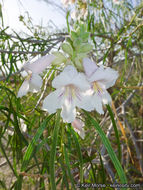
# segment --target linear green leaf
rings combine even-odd
[[[114,152],[114,151],[111,146],[110,142],[103,131],[102,130],[99,124],[85,111],[84,111],[97,131],[101,138],[103,143],[107,150],[107,152],[108,152],[111,159],[118,174],[122,184],[128,183],[127,182],[127,180],[125,174],[121,165],[115,153]]]
[[[13,173],[17,178],[17,173],[14,169],[10,161],[9,160],[4,148],[3,144],[2,143],[0,139],[0,147],[3,154],[5,158],[6,159],[9,166],[13,172]]]
[[[65,160],[67,168],[67,171],[72,185],[72,189],[76,190],[74,183],[74,181],[73,177],[71,173],[70,165],[68,155],[65,145],[64,146],[64,152]]]
[[[51,188],[52,190],[56,190],[55,175],[55,168],[54,164],[55,164],[56,148],[58,136],[59,127],[60,119],[60,110],[58,110],[57,114],[57,118],[54,129],[53,135],[53,139],[50,155],[50,176]]]
[[[35,146],[37,142],[42,134],[44,130],[47,125],[47,124],[49,121],[53,116],[53,114],[52,114],[47,118],[45,119],[39,128],[37,132],[33,138],[31,142],[28,146],[27,150],[24,156],[24,158],[22,164],[21,171],[22,171],[26,170],[29,163],[32,157],[33,152],[35,148]]]
[[[71,124],[69,124],[70,132],[72,133],[75,143],[77,151],[79,157],[80,167],[80,183],[83,183],[83,160],[81,150],[80,145],[74,131],[71,127]]]
[[[69,190],[69,186],[68,181],[66,170],[64,163],[61,157],[59,159],[59,163],[60,163],[63,174],[63,180],[62,184],[65,184],[67,190]],[[61,187],[62,190],[64,187]]]
[[[121,160],[121,149],[119,136],[118,131],[115,120],[114,121],[114,116],[112,111],[109,105],[105,106],[107,107],[109,113],[113,126],[115,133],[115,135],[117,140],[118,152],[118,156],[120,162]]]

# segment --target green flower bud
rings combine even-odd
[[[63,43],[62,46],[62,50],[66,53],[71,56],[73,55],[73,50],[72,46],[68,43]]]
[[[57,65],[62,64],[60,63],[65,63],[66,62],[66,58],[63,54],[63,53],[56,51],[58,52],[53,52],[52,54],[56,57],[52,63],[52,64]]]

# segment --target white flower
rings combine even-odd
[[[64,6],[66,7],[71,4],[76,2],[74,1],[76,0],[61,0]]]
[[[40,89],[42,85],[42,78],[38,75],[49,66],[54,59],[55,57],[52,55],[47,55],[45,56],[44,56],[40,58],[36,61],[30,64],[31,63],[26,63],[23,67],[24,69],[28,74],[27,78],[25,79],[18,92],[18,93],[17,97],[21,97],[27,94],[27,92],[38,92]]]
[[[72,123],[73,129],[74,127],[75,133],[76,131],[83,140],[85,136],[85,132],[83,128],[84,127],[84,123],[79,119],[76,118]]]
[[[105,68],[102,66],[99,67],[93,62],[88,58],[84,58],[83,60],[83,64],[84,68],[87,78],[90,83],[91,87],[90,91],[92,95],[91,94],[92,103],[93,107],[101,114],[105,113],[104,112],[103,110],[102,103],[107,104],[109,104],[111,101],[111,97],[109,93],[108,94],[107,89],[115,84],[116,80],[118,77],[118,72],[110,68]]]
[[[90,87],[90,85],[86,79],[86,76],[82,73],[77,72],[77,71],[74,66],[69,65],[64,69],[62,73],[55,78],[52,82],[52,86],[57,89],[56,90],[47,96],[44,100],[43,105],[43,109],[48,111],[50,113],[55,113],[57,109],[58,109],[62,108],[61,117],[63,118],[64,122],[66,122],[70,123],[74,121],[76,116],[76,106],[85,110],[90,111],[94,108],[93,107],[90,101],[90,94],[86,93],[86,92]]]

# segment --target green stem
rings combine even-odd
[[[107,105],[107,107],[110,117],[112,121],[113,126],[115,133],[116,139],[117,139],[118,153],[118,158],[120,162],[121,160],[121,149],[119,136],[118,131],[115,120],[114,121],[114,116],[112,111],[109,105]]]

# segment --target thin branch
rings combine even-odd
[[[113,42],[114,40],[114,38],[110,36],[101,34],[93,34],[93,33],[89,36],[93,37],[94,36],[107,39]]]
[[[50,35],[49,37],[50,39],[45,40],[45,39],[40,40],[34,39],[29,39],[32,37],[27,38],[19,37],[9,34],[5,33],[3,34],[2,32],[1,36],[4,35],[9,37],[12,38],[24,41],[32,43],[39,44],[50,42],[58,40],[63,40],[66,38],[61,35],[65,35],[67,34],[65,33],[59,33],[60,35],[59,37],[55,38],[50,38],[51,37]],[[58,36],[58,34],[56,35]],[[51,35],[53,36],[55,35]]]
[[[132,138],[133,144],[134,144],[137,156],[137,158],[139,161],[139,163],[142,176],[143,174],[143,166],[142,159],[142,155],[139,150],[138,146],[136,142],[136,139],[132,130],[132,128],[129,123],[126,117],[125,107],[126,105],[125,103],[122,107],[122,112],[124,120],[124,122],[128,128],[131,136]]]
[[[37,55],[38,54],[45,55],[55,46],[60,42],[62,42],[66,39],[62,37],[56,39],[58,39],[58,40],[50,46],[49,46],[47,50],[43,51],[13,51],[2,49],[0,49],[0,53],[16,54],[28,54]]]

